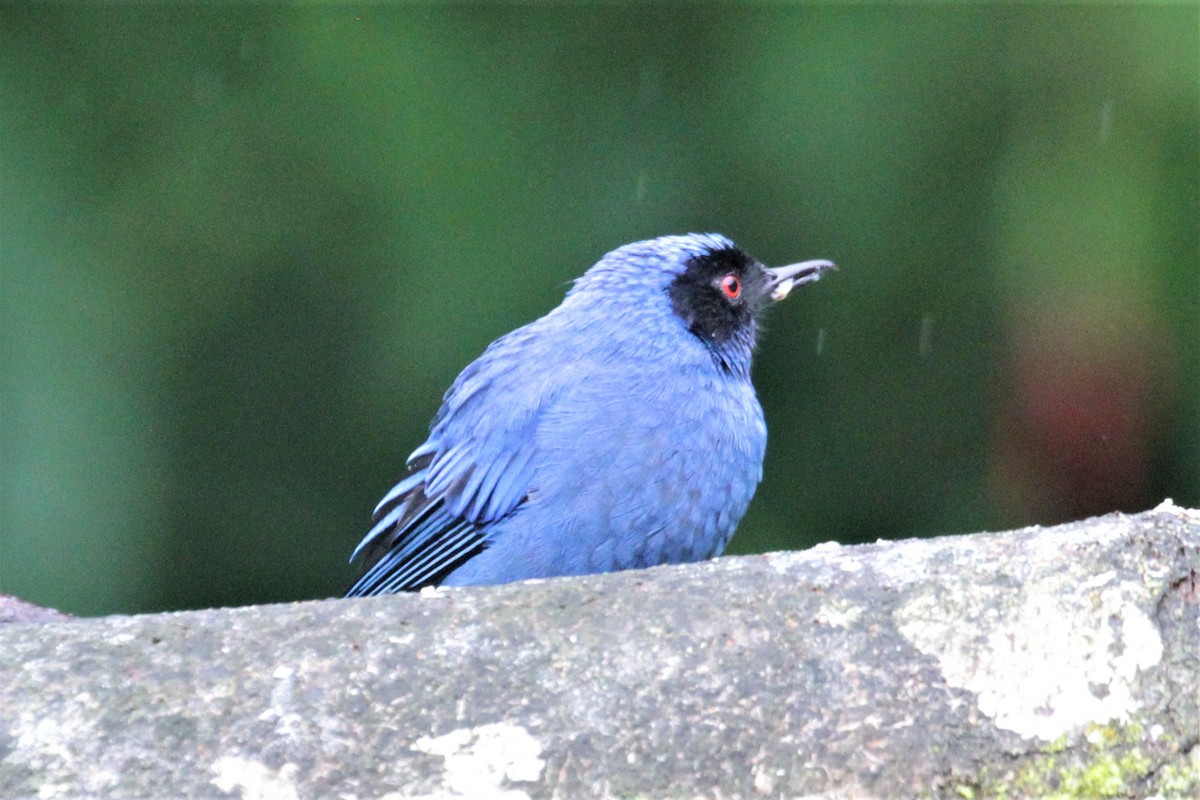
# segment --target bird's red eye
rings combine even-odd
[[[731,273],[722,278],[720,284],[720,290],[725,297],[730,300],[735,300],[740,297],[742,290],[741,280],[735,275]]]

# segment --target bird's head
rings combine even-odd
[[[737,247],[730,239],[718,234],[689,234],[662,237],[623,246],[609,253],[578,280],[569,295],[583,295],[588,299],[614,299],[631,296],[642,298],[653,308],[667,308],[684,327],[718,354],[729,349],[745,352],[747,357],[754,343],[756,317],[763,309],[786,297],[793,287],[816,281],[835,264],[820,259],[769,269]]]

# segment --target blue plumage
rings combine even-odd
[[[712,558],[721,552],[744,513],[760,479],[767,428],[749,376],[757,312],[795,286],[815,280],[833,264],[817,260],[769,270],[717,234],[689,234],[634,243],[612,251],[578,279],[561,304],[545,316],[496,340],[453,382],[433,422],[429,438],[408,457],[409,472],[376,506],[372,527],[353,555],[365,554],[368,568],[348,594],[367,595],[415,589],[427,585],[493,584],[528,578],[603,572]]]

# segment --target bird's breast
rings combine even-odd
[[[743,515],[760,479],[766,433],[762,412],[750,384],[723,379],[720,375],[684,378],[663,373],[629,371],[619,375],[588,375],[547,410],[538,430],[538,465],[533,480],[534,500],[527,523],[555,531],[551,556],[575,561],[579,572],[605,571],[700,560],[720,553]]]

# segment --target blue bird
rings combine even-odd
[[[773,300],[782,300],[794,286],[814,281],[835,265],[819,259],[769,270],[719,234],[688,234],[633,243],[610,252],[576,281],[561,304],[543,317],[496,340],[459,375],[443,399],[427,440],[408,457],[408,474],[388,492],[373,512],[373,526],[351,556],[365,555],[367,569],[347,595],[376,595],[436,585],[496,584],[531,578],[598,573],[707,559],[720,555],[743,515],[762,476],[767,427],[749,375],[758,313]]]

